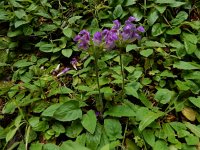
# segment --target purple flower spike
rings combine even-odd
[[[74,70],[77,70],[77,66],[76,68],[78,62],[76,58],[72,58],[71,63],[70,61],[71,65],[76,69]]]
[[[127,19],[131,22],[136,21],[136,18],[132,16],[131,16]]]
[[[57,73],[57,77],[58,77],[64,74],[70,70],[71,69],[67,67],[65,68],[58,74]]]
[[[145,32],[145,30],[143,26],[139,26],[137,29],[137,31],[141,32]]]
[[[74,41],[78,43],[78,48],[82,49],[86,49],[84,50],[88,49],[90,40],[90,34],[87,30],[84,30],[80,31],[80,32],[74,39]]]
[[[95,45],[100,45],[100,44],[102,41],[102,36],[101,32],[96,32],[94,35],[93,40]]]
[[[118,30],[120,28],[121,24],[118,20],[114,20],[113,22],[114,24],[115,25],[111,28],[114,29]]]

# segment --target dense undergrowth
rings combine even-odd
[[[35,150],[122,150],[162,150],[200,150],[200,145],[200,62],[200,2],[193,0],[77,0],[64,1],[59,0],[1,0],[0,5],[0,110],[0,149]],[[129,42],[119,48],[115,47],[111,50],[102,49],[102,53],[96,58],[94,53],[99,52],[99,48],[91,48],[92,51],[79,49],[73,39],[81,30],[86,29],[93,35],[98,31],[113,27],[112,21],[116,19],[124,23],[130,16],[135,16],[138,26],[144,26],[145,30],[140,40]],[[99,102],[103,105],[100,107]]]

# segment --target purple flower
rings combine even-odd
[[[70,70],[71,69],[67,67],[65,68],[58,74],[57,73],[57,77],[58,77],[64,74]]]
[[[77,67],[76,67],[78,63],[77,59],[76,58],[72,58],[71,62],[70,62],[73,67],[77,70]]]
[[[112,29],[116,29],[116,30],[120,29],[121,23],[117,20],[115,20],[113,21],[114,25],[112,28]]]
[[[141,32],[145,32],[145,30],[143,26],[139,26],[138,28],[137,26],[137,31]]]
[[[100,44],[102,41],[102,36],[101,32],[97,32],[94,34],[93,41],[95,45],[100,45]]]
[[[136,21],[136,18],[132,16],[130,16],[125,22],[125,24],[129,23],[133,23],[131,22]]]
[[[90,40],[90,34],[87,30],[84,30],[80,31],[80,32],[74,39],[74,41],[78,43],[78,47],[81,49],[88,49]]]
[[[111,31],[107,30],[109,31],[106,30],[107,33],[106,34],[104,37],[105,43],[105,48],[107,49],[111,49],[115,47],[115,43],[117,39],[118,40],[119,39],[118,35],[118,31],[114,29],[109,30]]]

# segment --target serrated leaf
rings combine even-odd
[[[156,93],[154,97],[155,100],[163,104],[164,104],[168,103],[171,99],[173,95],[173,92],[167,89],[159,89]]]
[[[81,122],[83,126],[86,130],[92,134],[93,134],[96,128],[96,123],[97,121],[95,112],[92,110],[90,110],[86,113],[88,114],[83,115],[82,121]]]
[[[150,26],[151,26],[155,23],[158,18],[159,17],[158,12],[155,8],[152,8],[149,13],[147,17],[147,22],[149,25]]]

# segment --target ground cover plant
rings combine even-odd
[[[200,93],[200,48],[200,3],[196,0],[150,0],[146,1],[132,0],[71,0],[67,1],[55,0],[43,0],[39,1],[25,0],[1,0],[0,5],[0,88],[0,149],[9,150],[15,149],[20,150],[126,150],[196,150],[200,149]]]

